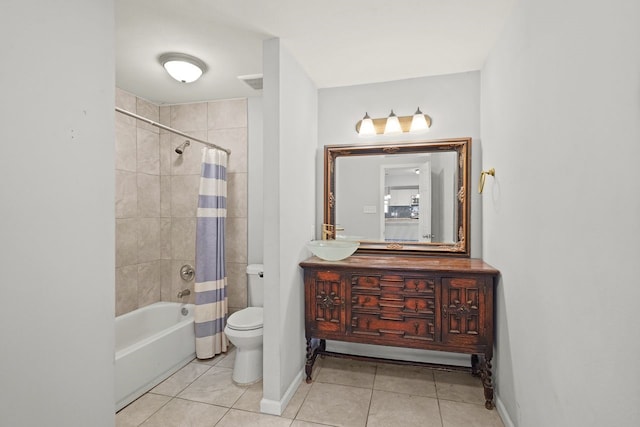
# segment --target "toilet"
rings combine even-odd
[[[248,298],[249,307],[236,312],[229,316],[224,332],[228,339],[236,348],[236,354],[232,377],[234,382],[241,385],[252,384],[262,379],[263,367],[263,298],[264,294],[263,283],[263,264],[251,264],[247,266]]]

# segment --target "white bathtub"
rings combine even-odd
[[[118,411],[177,371],[195,358],[195,337],[193,311],[194,305],[164,302],[159,302],[122,315],[115,318],[115,406]],[[181,314],[182,307],[189,312],[185,315]]]

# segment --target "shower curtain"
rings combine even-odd
[[[226,173],[228,154],[222,150],[203,148],[201,173],[197,213],[196,236],[196,255],[195,306],[194,315],[195,319],[196,355],[198,359],[206,359],[227,351],[228,343],[224,330],[228,311],[227,304],[227,280],[225,268],[225,230],[227,183]]]

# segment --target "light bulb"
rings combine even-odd
[[[361,121],[361,122],[359,130],[359,135],[364,136],[375,135],[376,133],[373,121],[368,114],[369,113],[365,113],[365,115]]]
[[[388,134],[401,133],[402,131],[398,118],[393,111],[392,109],[391,112],[386,121],[384,132],[384,134]]]
[[[416,112],[413,116],[410,128],[410,132],[429,131],[429,126],[426,120],[425,115],[420,111],[419,107]]]

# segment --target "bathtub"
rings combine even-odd
[[[193,309],[193,304],[158,302],[115,318],[115,409],[118,411],[177,371],[195,358],[195,339]],[[183,307],[187,310],[186,316],[181,313]]]

